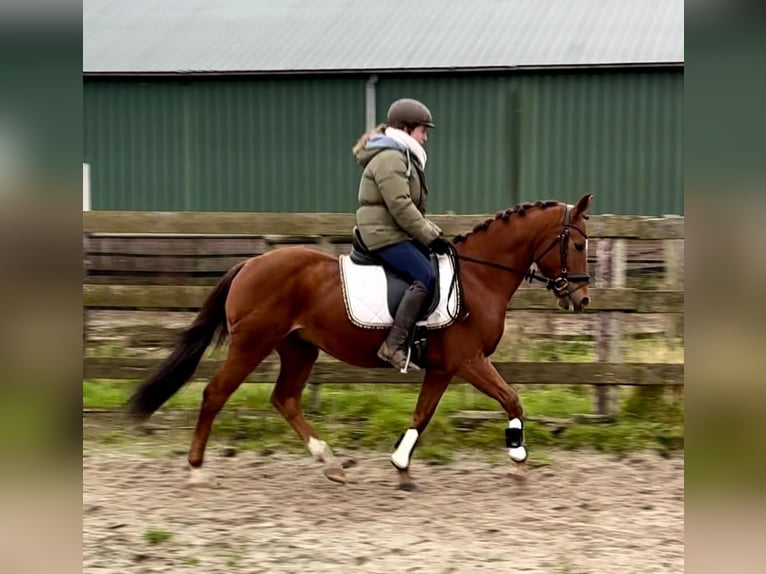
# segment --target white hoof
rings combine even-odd
[[[190,467],[190,473],[188,481],[188,485],[191,487],[209,487],[213,485],[212,481],[209,475],[202,470],[202,468],[198,468]]]
[[[526,461],[527,457],[527,451],[524,445],[517,447],[508,449],[508,453],[511,459],[515,462],[522,462]]]

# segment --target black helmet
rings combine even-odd
[[[387,121],[388,125],[400,129],[404,127],[413,128],[419,125],[424,125],[432,128],[435,127],[430,110],[422,103],[416,99],[403,98],[393,102],[389,108],[387,114]]]

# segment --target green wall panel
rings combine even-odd
[[[128,81],[90,81],[85,83],[85,160],[91,163],[93,209],[186,210],[199,211],[348,211],[356,205],[358,170],[349,151],[364,127],[363,80],[267,79],[245,80],[152,81],[144,84]]]
[[[86,82],[84,86],[84,161],[91,164],[91,199],[93,209],[126,209],[181,210],[185,205],[183,135],[185,131],[180,86],[175,83],[138,83]]]
[[[91,163],[93,209],[237,211],[350,212],[355,209],[360,170],[350,154],[351,147],[365,128],[365,77],[301,77],[135,81],[86,78],[84,89],[85,143],[84,160]],[[683,214],[683,73],[679,70],[644,71],[576,72],[463,75],[381,75],[377,83],[376,112],[381,122],[391,101],[404,96],[420,98],[431,108],[437,124],[425,148],[429,154],[430,212],[493,212],[523,201],[550,198],[573,201],[584,191],[597,194],[594,212],[628,214]]]
[[[521,154],[522,194],[525,199],[543,196],[573,201],[586,192],[596,193],[595,212],[626,214],[683,214],[683,74],[676,71],[577,73],[534,75],[523,77],[522,88],[523,113]]]
[[[382,77],[379,82],[376,102],[378,118],[382,121],[391,102],[402,97],[412,97],[423,101],[430,109],[437,127],[430,131],[426,149],[430,159],[426,170],[430,188],[429,210],[435,213],[450,211],[458,213],[492,212],[513,205],[518,198],[514,185],[514,176],[518,166],[513,163],[511,154],[514,144],[514,119],[512,111],[512,83],[508,77],[490,76],[475,77],[457,76],[413,77]]]

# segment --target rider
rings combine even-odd
[[[405,98],[394,101],[388,109],[387,121],[362,136],[353,148],[354,156],[363,168],[358,197],[360,206],[356,212],[356,225],[367,248],[386,264],[395,270],[410,284],[399,305],[387,338],[378,350],[377,355],[401,371],[406,367],[408,354],[407,343],[409,334],[436,287],[436,277],[428,256],[428,249],[436,253],[448,253],[450,242],[443,238],[441,229],[425,217],[428,192],[424,170],[427,162],[427,155],[423,147],[428,138],[428,129],[435,127],[429,109],[422,103],[413,99]],[[415,371],[419,367],[410,362],[409,366]]]

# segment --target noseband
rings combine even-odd
[[[454,253],[458,259],[469,261],[520,274],[530,283],[534,280],[545,283],[548,290],[552,290],[557,298],[567,297],[586,284],[590,282],[590,274],[569,274],[567,266],[570,229],[575,229],[587,240],[587,234],[580,228],[571,223],[571,214],[574,206],[567,206],[562,230],[545,250],[532,261],[539,268],[539,261],[559,243],[561,268],[558,276],[552,279],[534,272],[531,267],[524,271],[508,266]],[[573,290],[570,290],[570,281],[583,284]]]

